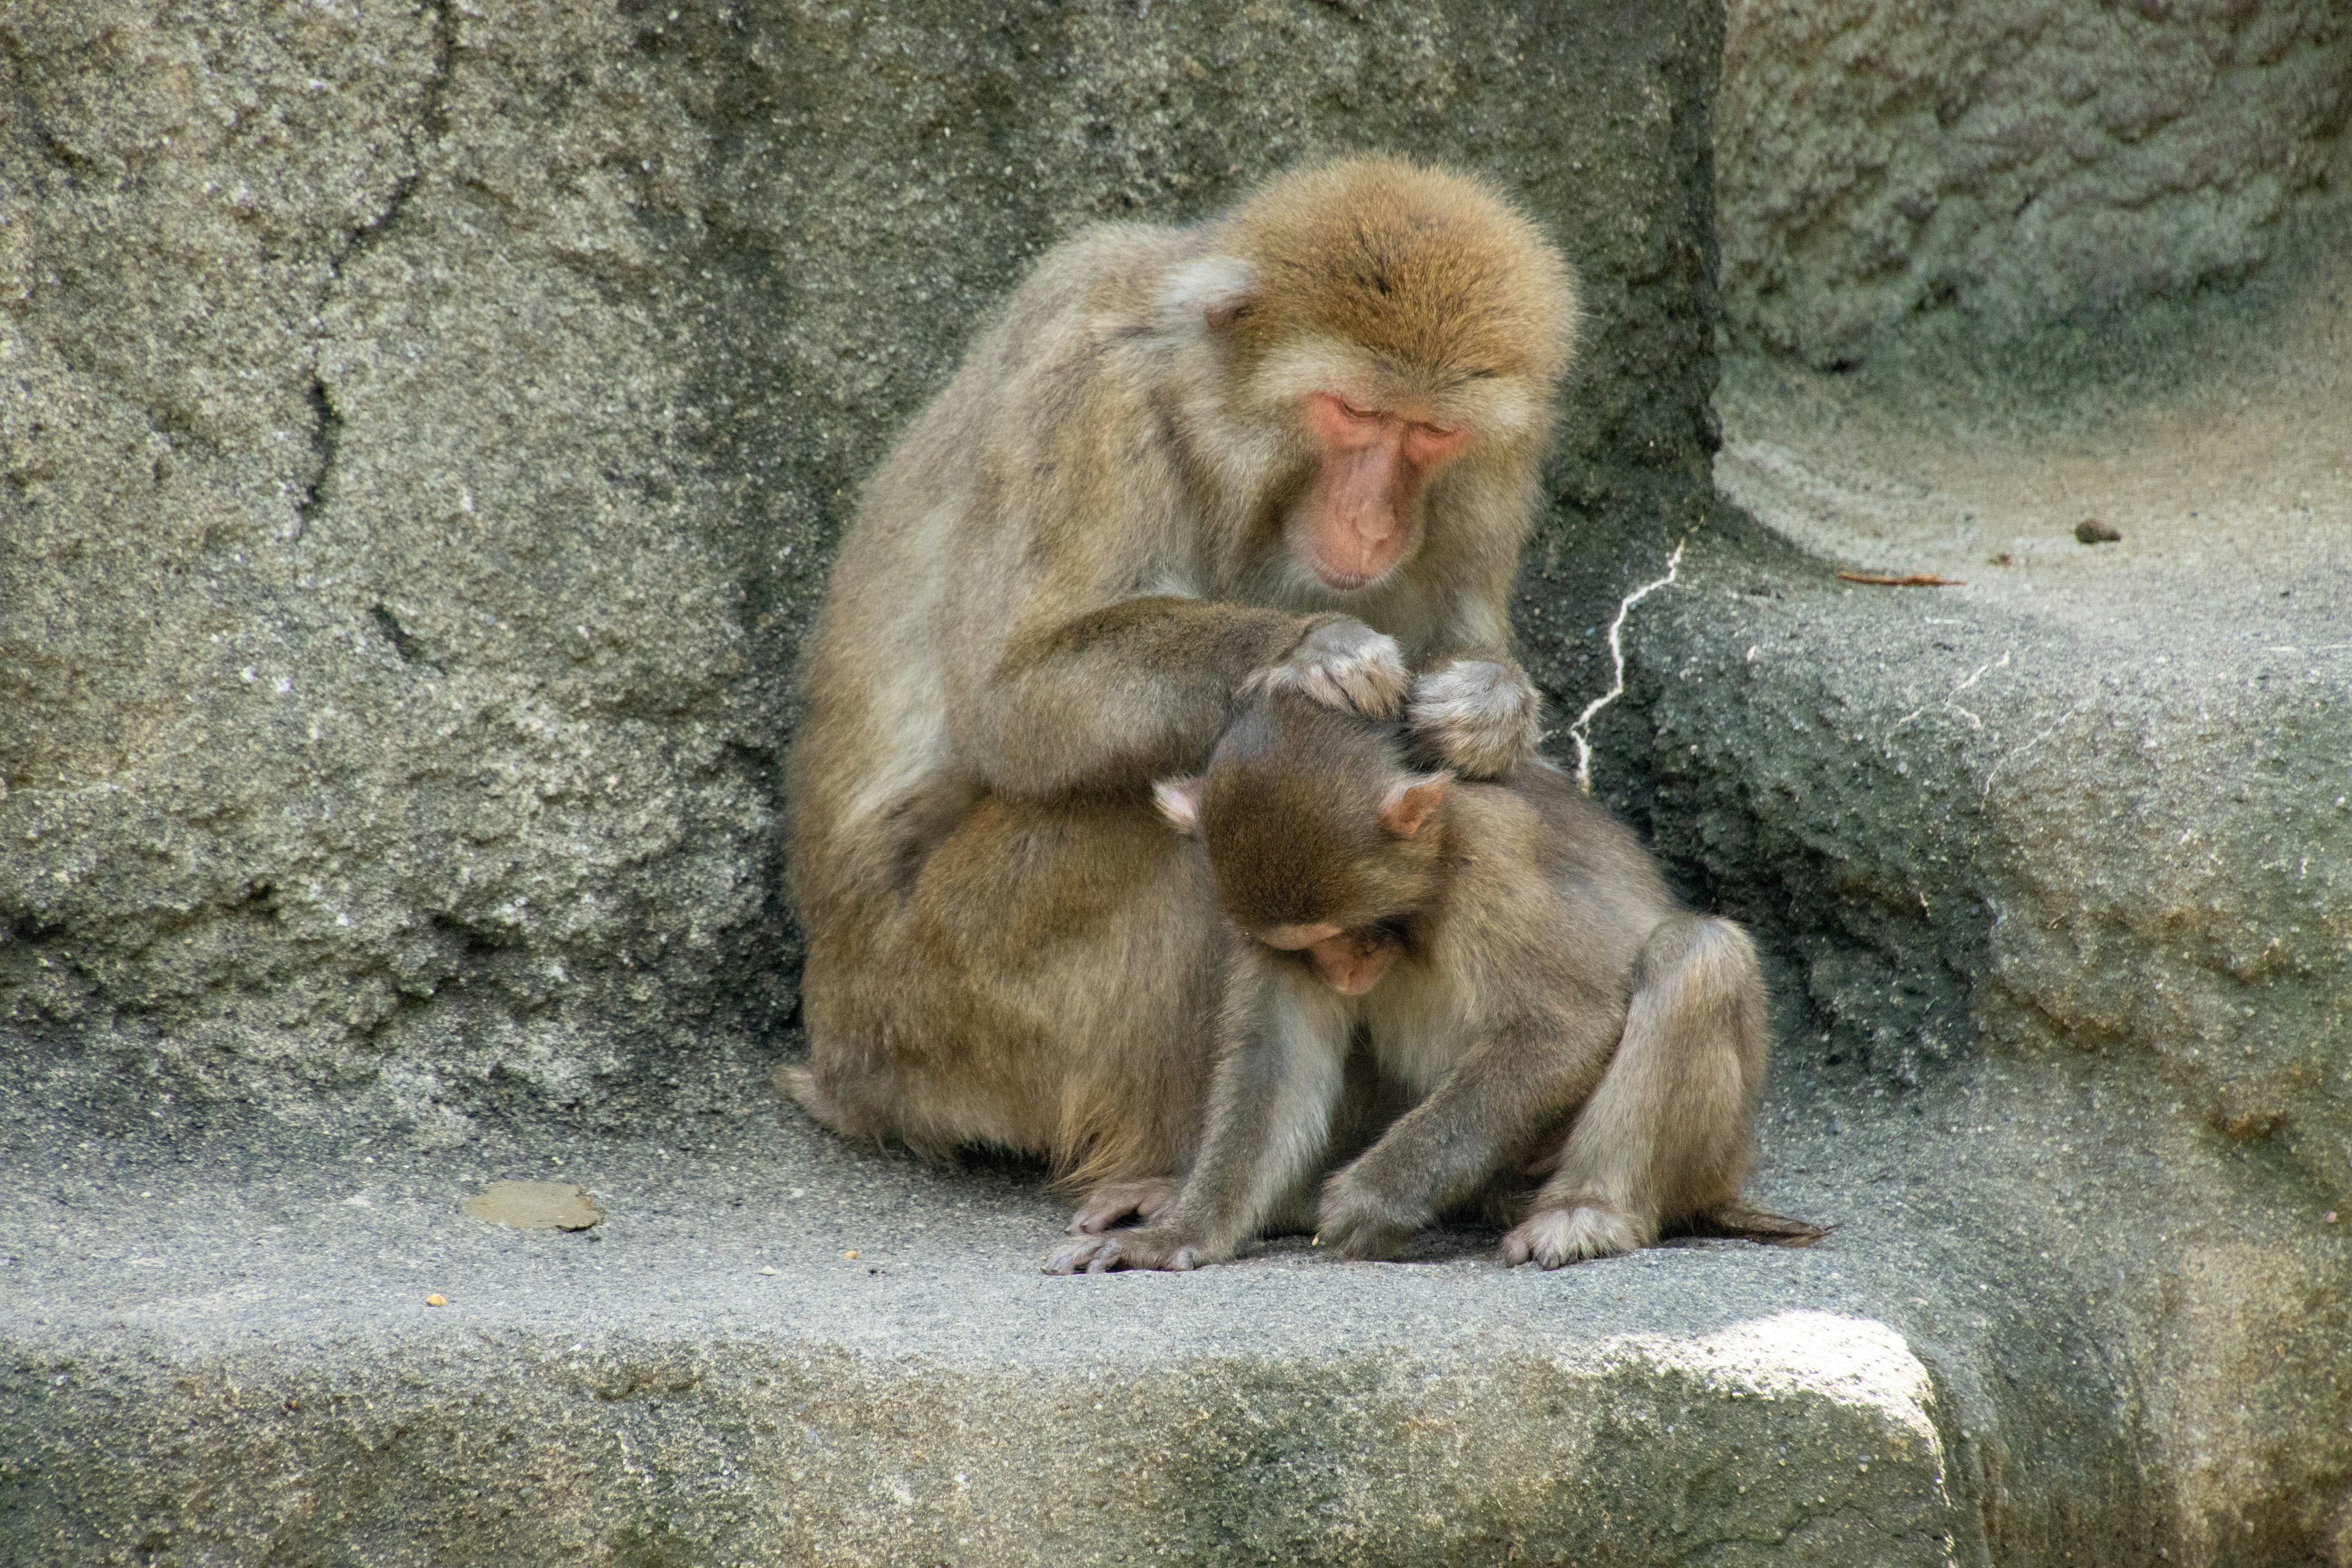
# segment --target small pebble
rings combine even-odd
[[[774,1276],[778,1271],[772,1266],[761,1268],[759,1273],[762,1276]]]
[[[429,1307],[441,1307],[446,1305],[446,1299],[438,1293],[427,1294],[425,1302]]]
[[[847,1250],[841,1254],[843,1260],[855,1260],[859,1257],[856,1250]]]

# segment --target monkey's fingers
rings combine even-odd
[[[1262,679],[1266,686],[1294,689],[1324,706],[1384,720],[1395,717],[1402,710],[1411,688],[1411,677],[1396,640],[1350,618],[1341,618],[1316,628],[1286,660],[1267,671]]]
[[[1472,777],[1500,777],[1536,748],[1541,702],[1530,680],[1516,668],[1490,660],[1458,659],[1422,677],[1413,689],[1408,716],[1411,726],[1449,765]]]

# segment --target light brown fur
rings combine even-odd
[[[1787,1241],[1821,1234],[1739,1204],[1768,1046],[1763,986],[1751,944],[1737,925],[1682,911],[1633,837],[1549,763],[1530,759],[1507,782],[1454,784],[1416,820],[1386,808],[1429,785],[1406,769],[1401,731],[1272,691],[1234,721],[1202,778],[1162,791],[1171,816],[1196,827],[1231,926],[1225,946],[1223,1038],[1200,1155],[1174,1197],[1155,1191],[1140,1229],[1111,1230],[1120,1213],[1082,1213],[1086,1235],[1055,1256],[1052,1270],[1190,1267],[1223,1258],[1281,1216],[1335,1162],[1326,1126],[1346,1100],[1338,1069],[1361,1044],[1411,1106],[1323,1185],[1317,1212],[1322,1240],[1348,1257],[1388,1256],[1436,1219],[1512,1189],[1532,1165],[1550,1172],[1503,1247],[1507,1260],[1549,1266],[1649,1245],[1676,1226]],[[1394,957],[1365,995],[1340,994],[1367,944],[1388,944]],[[1344,931],[1332,947],[1278,952],[1266,935]]]
[[[1470,770],[1507,768],[1533,735],[1533,690],[1508,651],[1507,598],[1533,510],[1554,382],[1572,348],[1575,301],[1567,268],[1528,221],[1481,183],[1389,160],[1350,160],[1274,181],[1231,214],[1189,228],[1105,226],[1045,257],[875,476],[844,545],[803,672],[807,703],[790,767],[792,882],[809,943],[803,997],[812,1058],[782,1079],[803,1106],[836,1131],[936,1151],[971,1142],[1037,1152],[1087,1182],[1161,1175],[1188,1157],[1212,1052],[1216,921],[1206,874],[1151,813],[1150,780],[1201,765],[1249,677],[1265,670],[1329,703],[1383,712],[1410,700],[1435,746]],[[1400,497],[1394,564],[1361,588],[1336,589],[1304,565],[1326,457],[1305,416],[1318,395],[1380,409],[1444,460],[1353,494]]]

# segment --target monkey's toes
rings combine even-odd
[[[1043,1266],[1043,1272],[1051,1275],[1068,1275],[1088,1270],[1105,1247],[1105,1237],[1088,1237],[1078,1241],[1063,1245],[1053,1252]]]
[[[1618,1255],[1634,1250],[1643,1244],[1633,1223],[1612,1209],[1587,1205],[1569,1210],[1550,1209],[1533,1215],[1504,1237],[1501,1253],[1507,1265],[1516,1266],[1531,1261],[1549,1270],[1576,1261]]]
[[[1396,1258],[1425,1226],[1396,1212],[1379,1200],[1342,1196],[1326,1198],[1318,1225],[1318,1244],[1349,1261]]]
[[[1201,1247],[1176,1235],[1149,1228],[1116,1231],[1089,1237],[1064,1245],[1050,1257],[1044,1268],[1049,1274],[1100,1273],[1135,1269],[1188,1271],[1214,1259]]]
[[[1074,1214],[1067,1229],[1074,1236],[1093,1235],[1108,1231],[1131,1217],[1140,1224],[1150,1224],[1172,1203],[1181,1188],[1177,1180],[1164,1177],[1106,1184],[1089,1193]]]

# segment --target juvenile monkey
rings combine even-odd
[[[1217,915],[1206,872],[1152,814],[1150,781],[1202,764],[1252,674],[1278,668],[1292,689],[1337,710],[1397,713],[1465,777],[1505,773],[1531,746],[1537,698],[1509,650],[1507,598],[1534,510],[1555,385],[1570,358],[1577,306],[1569,268],[1528,219],[1482,181],[1385,158],[1324,163],[1270,181],[1233,210],[1190,227],[1102,226],[1047,254],[876,474],[845,542],[802,674],[807,704],[790,762],[792,883],[808,942],[803,1003],[812,1057],[782,1081],[816,1118],[838,1131],[937,1150],[971,1142],[1039,1153],[1088,1183],[1162,1174],[1188,1158],[1212,1053]]]
[[[1550,764],[1531,757],[1507,782],[1474,783],[1409,770],[1400,729],[1303,700],[1278,672],[1219,742],[1205,773],[1160,786],[1162,811],[1202,842],[1230,928],[1223,962],[1222,1038],[1200,1153],[1175,1196],[1133,1194],[1150,1223],[1128,1231],[1103,1228],[1115,1215],[1081,1215],[1090,1233],[1054,1256],[1051,1271],[1189,1268],[1219,1260],[1313,1194],[1353,1047],[1404,1089],[1412,1106],[1322,1185],[1316,1222],[1322,1242],[1352,1258],[1390,1256],[1417,1232],[1534,1165],[1550,1172],[1502,1248],[1507,1261],[1555,1266],[1648,1246],[1675,1226],[1779,1240],[1810,1240],[1821,1233],[1740,1205],[1768,1042],[1764,990],[1750,942],[1736,925],[1681,910],[1634,837]]]

